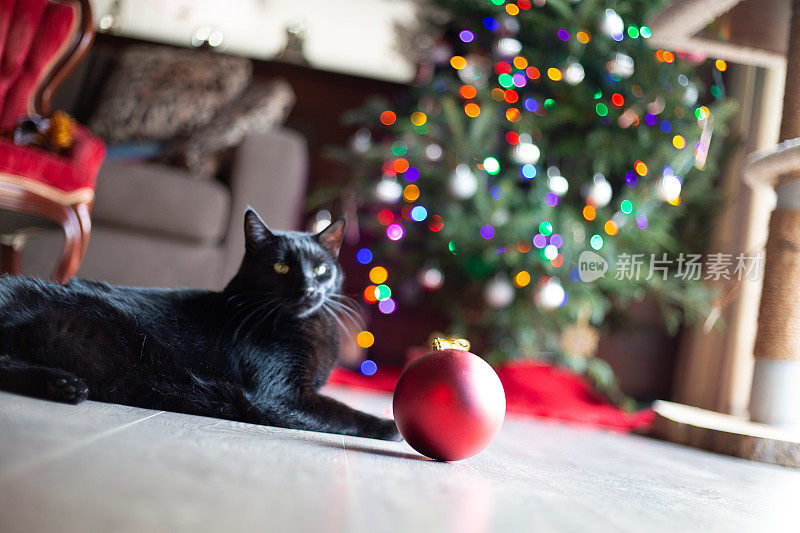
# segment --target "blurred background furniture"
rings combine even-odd
[[[91,226],[90,219],[96,175],[104,155],[104,143],[82,126],[75,125],[72,144],[65,154],[57,154],[38,147],[17,145],[9,139],[0,137],[0,208],[7,211],[0,216],[0,229],[4,272],[19,274],[21,253],[29,228],[49,227],[48,221],[58,224],[64,232],[64,242],[53,279],[63,283],[76,273],[88,245]],[[49,2],[45,0],[9,0],[0,3],[0,133],[11,132],[20,117],[33,112],[43,115],[49,113],[52,93],[81,59],[91,44],[94,32],[88,0],[65,2]]]
[[[134,143],[109,144],[109,156],[99,172],[93,216],[93,237],[78,276],[125,285],[148,286],[190,286],[204,288],[220,288],[238,267],[244,248],[242,224],[245,207],[251,204],[272,227],[295,230],[300,226],[308,163],[306,143],[301,135],[281,127],[268,130],[249,131],[238,144],[225,152],[225,168],[213,176],[200,176],[197,172],[158,157],[148,160],[122,153],[142,147]],[[57,95],[56,104],[89,125],[99,124],[97,110],[108,102],[108,88],[126,54],[118,46],[94,46],[86,61],[71,75]],[[40,276],[54,263],[53,249],[62,237],[55,231],[37,233],[29,237],[23,273]],[[228,63],[237,60],[231,56],[184,50],[176,52]],[[243,115],[242,111],[220,106],[218,116]],[[185,78],[174,83],[190,83],[198,69],[186,69]],[[196,130],[201,135],[216,131],[206,124]],[[135,68],[134,76],[146,71],[146,65]],[[278,86],[275,92],[287,91],[293,100],[291,89]],[[235,92],[243,91],[249,80],[249,76]],[[184,95],[187,90],[185,86],[173,94]],[[112,128],[105,133],[112,138],[117,134]],[[214,79],[206,77],[199,82],[215,83]],[[171,75],[174,69],[160,69]],[[269,84],[261,83],[262,88],[269,88]]]
[[[118,284],[142,286],[189,286],[219,289],[238,266],[244,252],[243,217],[245,208],[249,203],[260,213],[268,224],[277,228],[296,228],[299,221],[305,182],[307,159],[305,143],[299,135],[287,130],[247,136],[236,150],[228,184],[194,179],[187,171],[156,163],[125,164],[108,162],[100,170],[94,213],[93,238],[79,273],[81,277],[103,280]],[[52,249],[61,236],[54,232],[42,232],[30,237],[24,272],[40,276],[53,262]]]

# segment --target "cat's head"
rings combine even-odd
[[[270,230],[254,210],[247,209],[244,219],[244,227],[246,248],[244,261],[237,277],[247,292],[263,295],[274,300],[273,304],[287,314],[302,318],[308,317],[319,311],[325,303],[340,291],[343,279],[342,271],[336,260],[344,235],[345,219],[337,219],[318,234]]]

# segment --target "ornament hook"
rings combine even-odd
[[[446,339],[437,337],[432,341],[433,349],[436,351],[448,349],[454,349],[458,350],[469,351],[470,347],[469,340],[458,338]]]

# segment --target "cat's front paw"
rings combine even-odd
[[[48,399],[66,403],[77,404],[87,399],[88,395],[88,388],[85,382],[79,378],[65,373],[62,375],[55,375],[48,378],[46,385],[46,389]]]
[[[373,429],[374,434],[368,436],[378,439],[392,441],[399,441],[403,440],[394,421],[390,419],[378,419],[376,425]]]

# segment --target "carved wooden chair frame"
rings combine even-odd
[[[52,278],[59,283],[64,283],[77,273],[88,245],[91,229],[90,214],[93,202],[93,196],[79,195],[72,199],[67,192],[64,198],[51,198],[52,194],[39,194],[10,183],[2,182],[0,186],[0,208],[44,218],[61,226],[65,236],[64,247]],[[94,40],[94,30],[89,0],[70,0],[70,3],[78,4],[79,16],[76,29],[64,53],[40,84],[33,102],[34,111],[39,114],[48,114],[51,110],[51,100],[56,90],[84,57]],[[0,243],[1,257],[0,267],[3,272],[15,275],[20,273],[21,267],[22,239],[14,241]]]

